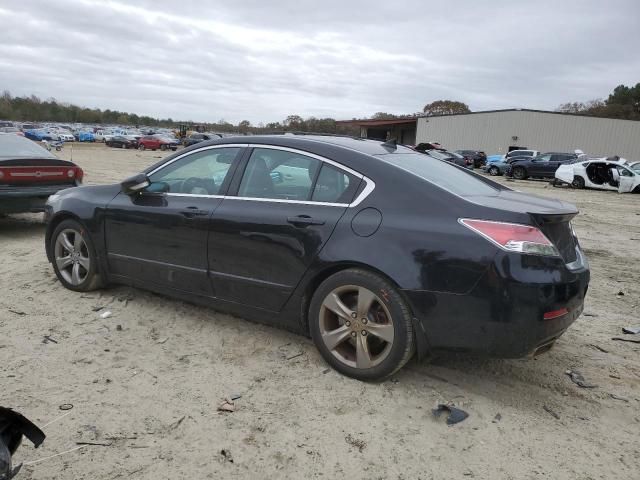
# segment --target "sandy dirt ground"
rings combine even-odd
[[[443,354],[429,363],[412,361],[388,382],[367,384],[348,379],[329,369],[308,339],[213,311],[127,287],[115,287],[82,295],[62,288],[44,255],[42,215],[15,215],[0,220],[0,405],[15,407],[44,428],[48,438],[37,451],[27,441],[14,460],[26,463],[18,479],[306,478],[429,479],[474,478],[499,479],[587,479],[640,478],[640,345],[611,340],[622,336],[621,327],[640,323],[640,195],[552,188],[545,182],[508,182],[512,188],[574,202],[582,212],[573,223],[592,266],[592,281],[584,312],[550,352],[531,360],[500,360]],[[85,171],[88,185],[117,181],[158,160],[161,152],[112,150],[100,145],[74,148],[74,159]],[[469,412],[469,418],[453,427],[433,418],[431,410],[439,402],[452,403]],[[577,369],[597,388],[580,388],[565,374],[567,369]],[[225,397],[240,395],[234,413],[219,414],[216,410]],[[114,315],[104,320],[98,315],[107,309]],[[60,411],[61,404],[74,404],[71,411]],[[69,159],[69,146],[59,156]]]

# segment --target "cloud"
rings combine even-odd
[[[640,43],[640,31],[636,26],[640,4],[633,0],[615,2],[615,7],[596,0],[517,2],[504,0],[470,1],[383,1],[267,2],[256,0],[220,3],[185,0],[178,2],[142,0],[134,4],[123,0],[68,0],[63,2],[11,0],[0,6],[0,86],[16,94],[35,94],[80,104],[177,119],[267,122],[280,120],[291,114],[340,118],[365,117],[377,111],[408,113],[419,111],[424,104],[444,97],[467,102],[473,110],[513,107],[552,109],[562,102],[605,97],[617,84],[637,84],[640,60],[632,46]]]

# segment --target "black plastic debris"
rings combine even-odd
[[[616,337],[612,337],[612,340],[616,341],[620,341],[634,343],[640,344],[640,339],[628,338]]]
[[[543,405],[543,409],[548,413],[558,420],[560,419],[560,416],[552,409],[546,405]]]
[[[9,480],[15,477],[20,470],[22,465],[13,468],[11,460],[13,455],[21,443],[23,434],[33,443],[36,448],[41,445],[45,438],[45,434],[34,424],[21,414],[5,407],[0,407],[0,480]]]
[[[636,326],[638,327],[623,327],[622,329],[623,333],[628,334],[639,334],[640,332],[640,326]]]
[[[567,370],[565,373],[569,376],[573,383],[577,385],[582,388],[595,388],[598,386],[587,382],[581,373],[575,370]]]
[[[446,421],[447,425],[453,425],[461,422],[466,419],[469,415],[468,413],[462,410],[455,407],[443,404],[439,404],[436,408],[432,410],[434,417],[438,418],[444,411],[449,413],[448,417]]]

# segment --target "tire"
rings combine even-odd
[[[138,148],[143,151],[145,150],[145,148],[144,144],[140,144]]]
[[[512,171],[513,178],[520,180],[523,180],[527,178],[527,174],[525,169],[522,167],[515,166]]]
[[[492,176],[498,176],[500,173],[499,169],[497,167],[493,166],[491,168],[490,166],[488,173]]]
[[[161,151],[165,151],[166,150],[166,146],[165,145],[161,145],[160,148]]]
[[[314,292],[309,308],[309,328],[311,336],[321,355],[333,368],[342,374],[363,381],[380,380],[392,375],[405,365],[412,356],[415,350],[414,330],[409,307],[393,285],[380,276],[361,269],[348,269],[337,273],[325,280]],[[372,299],[367,309],[357,313],[358,298]]]
[[[50,250],[53,258],[53,267],[57,277],[64,287],[71,290],[83,292],[94,290],[103,285],[97,266],[97,257],[93,243],[85,228],[77,221],[69,219],[63,221],[55,228],[51,238]],[[66,243],[62,238],[66,238]]]
[[[124,149],[126,149],[126,144],[122,143],[124,144],[121,144],[121,148]]]
[[[584,179],[580,176],[574,176],[574,178],[571,184],[572,187],[578,189],[584,189],[585,187],[585,183]]]

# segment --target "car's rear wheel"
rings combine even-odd
[[[66,288],[77,291],[87,291],[97,289],[101,284],[101,279],[97,267],[97,259],[92,241],[85,229],[81,224],[74,220],[69,219],[61,222],[55,229],[51,238],[51,250],[53,258],[53,267],[57,277]]]
[[[579,189],[583,189],[585,187],[585,183],[584,179],[580,176],[574,176],[574,178],[571,184],[573,188]]]
[[[315,344],[323,357],[331,366],[344,375],[361,380],[379,380],[391,375],[404,366],[414,353],[414,331],[409,307],[393,285],[382,277],[367,271],[358,269],[350,269],[336,273],[324,281],[317,289],[312,298],[309,310],[309,329]]]
[[[513,177],[517,179],[522,180],[527,178],[527,174],[525,169],[522,167],[514,167],[513,170]]]
[[[489,168],[489,174],[492,176],[498,176],[499,174],[500,173],[498,168],[494,166],[493,166]]]
[[[122,149],[126,149],[126,144],[124,143],[122,143],[121,146]]]
[[[165,145],[161,145],[160,147],[161,151],[165,151],[166,150],[166,146]]]
[[[138,148],[140,149],[138,150],[145,150],[145,146],[144,144],[140,144]]]

